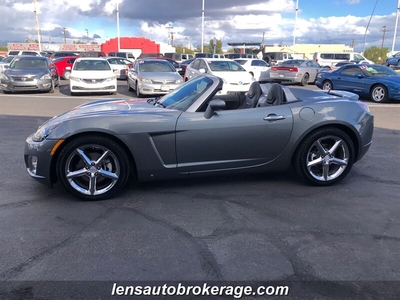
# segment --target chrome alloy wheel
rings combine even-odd
[[[337,136],[324,136],[315,141],[308,150],[306,160],[306,164],[309,174],[317,180],[320,181],[332,181],[339,177],[345,170],[348,164],[350,153],[347,143]]]
[[[78,192],[85,195],[101,195],[112,189],[117,182],[121,171],[119,162],[115,154],[107,148],[102,145],[85,145],[78,148],[70,154],[66,161],[65,168],[65,176],[71,187]]]

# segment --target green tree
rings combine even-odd
[[[222,41],[217,39],[216,42],[216,53],[222,54],[223,53],[222,46]],[[214,39],[211,39],[207,48],[208,50],[206,52],[214,53]]]
[[[376,46],[371,46],[371,47],[365,50],[364,55],[367,59],[374,61],[376,63],[380,64],[385,62],[387,57],[388,52],[390,51],[389,49],[385,47],[381,48]]]
[[[184,53],[193,54],[194,52],[195,51],[188,49],[190,48],[185,47],[181,44],[177,45],[175,45],[176,54],[177,53]]]
[[[7,52],[8,52],[8,47],[6,46],[0,46],[0,51]]]
[[[73,44],[86,44],[86,43],[79,40],[75,41],[73,41]]]

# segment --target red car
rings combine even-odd
[[[75,59],[79,58],[76,56],[68,56],[64,57],[61,57],[54,60],[53,61],[53,62],[57,69],[59,76],[64,79],[68,80],[70,76],[71,70],[72,67],[75,60]]]

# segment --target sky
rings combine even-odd
[[[323,44],[331,43],[353,45],[358,52],[373,46],[392,48],[395,39],[394,50],[400,50],[400,31],[396,31],[396,13],[399,0],[235,0],[45,0],[36,0],[36,8],[38,23],[42,36],[42,42],[64,43],[64,27],[68,44],[78,40],[86,42],[88,35],[90,41],[102,42],[118,36],[117,24],[119,24],[121,37],[127,36],[146,37],[156,42],[193,47],[201,45],[203,35],[205,45],[214,37],[222,41],[224,49],[228,49],[228,43],[239,43],[246,42],[261,43],[264,35],[264,44],[281,44],[288,45],[301,43],[306,44],[312,43]],[[22,42],[27,39],[38,39],[33,0],[0,0],[0,45],[5,45],[9,42]],[[202,6],[204,2],[204,32],[202,28]],[[117,1],[119,9],[119,23],[116,14]],[[299,5],[296,18],[296,1]],[[172,32],[175,40],[170,40]]]

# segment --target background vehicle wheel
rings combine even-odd
[[[269,64],[267,65],[271,65],[272,58],[268,55],[264,56],[263,60]]]
[[[83,136],[70,141],[62,150],[58,158],[56,166],[57,176],[64,188],[74,196],[90,200],[97,200],[109,198],[124,187],[129,177],[130,162],[126,153],[116,142],[109,138],[102,136]]]
[[[386,87],[382,85],[378,84],[378,85],[372,87],[370,96],[373,101],[379,103],[387,102],[388,100],[388,93]]]
[[[339,129],[335,128],[322,128],[312,133],[301,142],[297,150],[293,159],[293,166],[297,173],[306,181],[311,184],[321,186],[325,186],[333,184],[343,179],[350,171],[354,162],[355,153],[354,144],[346,133]]]
[[[299,83],[303,86],[307,86],[308,84],[309,78],[309,74],[307,73],[305,73],[302,78],[301,82]]]
[[[133,89],[130,85],[128,80],[127,79],[128,91],[133,91]]]
[[[327,80],[323,82],[322,89],[325,90],[332,90],[333,88],[332,82],[329,80]]]
[[[63,75],[62,77],[64,78],[62,79],[69,80],[70,76],[70,71],[68,71],[66,70]]]
[[[51,84],[50,90],[47,92],[52,93],[54,93],[55,89],[54,91],[55,85],[54,81],[52,81]]]
[[[135,86],[136,94],[137,98],[141,98],[142,96],[142,95],[138,86],[138,82],[137,81]]]

